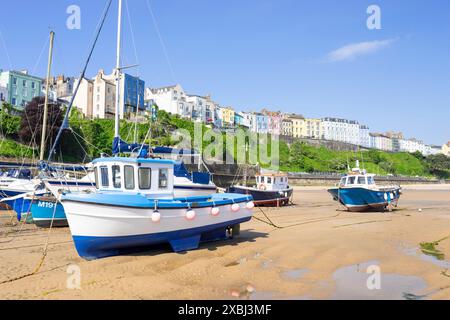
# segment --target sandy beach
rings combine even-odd
[[[172,253],[168,247],[149,248],[147,252],[87,262],[78,257],[68,228],[47,230],[37,228],[33,225],[10,225],[10,214],[0,210],[0,299],[305,299],[450,299],[450,187],[446,185],[434,186],[406,186],[398,210],[391,213],[349,213],[332,200],[323,187],[296,187],[293,207],[255,209],[255,218],[250,222],[242,225],[240,238],[229,241],[205,244],[198,250],[180,254]],[[443,254],[442,261],[421,252],[420,243],[441,241],[435,247]],[[379,270],[380,289],[368,290],[367,281],[374,270]],[[48,238],[48,253],[38,273],[14,281],[8,281],[32,273],[41,260],[43,249]],[[74,270],[80,270],[80,288],[71,287]]]

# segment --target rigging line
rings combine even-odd
[[[147,7],[150,14],[156,31],[166,59],[166,61],[169,67],[171,73],[172,79],[173,82],[176,83],[176,77],[168,54],[167,49],[163,40],[160,30],[150,3],[150,0],[146,0]]]
[[[5,40],[3,36],[3,34],[1,30],[0,31],[0,39],[6,55],[9,65],[10,70],[12,70],[13,69],[11,60],[8,49],[7,48]]]
[[[38,66],[40,63],[45,50],[47,48],[47,44],[49,43],[50,36],[47,36],[43,46],[41,50],[37,60],[32,70],[33,74],[32,72],[33,75],[36,74],[36,73]]]
[[[75,139],[83,151],[85,155],[85,160],[86,158],[86,157],[88,154],[84,147],[83,146],[80,142],[75,134],[73,134],[73,135]],[[72,133],[74,133],[74,130],[72,129],[70,129]]]
[[[131,22],[131,17],[128,4],[128,0],[125,1],[125,6],[128,18],[129,25],[131,33],[132,44],[133,44],[135,58],[138,65],[139,65],[139,60],[138,56],[136,43],[135,38],[134,29]],[[138,66],[138,74],[140,66]]]
[[[103,152],[104,151],[93,144],[88,141],[88,140],[77,133],[78,132],[73,131],[72,132],[85,142],[96,149],[96,150],[101,152],[102,154]],[[108,156],[110,156],[109,153]]]
[[[131,21],[131,17],[128,4],[128,0],[126,0],[125,3],[126,10],[128,18],[129,25],[131,33],[132,42],[134,50],[135,59],[137,64],[138,64],[137,71],[137,75],[136,79],[137,85],[137,91],[136,112],[135,117],[134,136],[134,143],[137,143],[137,119],[140,101],[139,100],[140,93],[139,89],[140,80],[139,82],[140,70],[140,65],[137,50],[134,31]]]
[[[103,28],[108,13],[112,3],[112,0],[109,0],[106,8],[105,9],[103,18],[100,25],[95,39],[90,49],[88,56],[86,60],[82,71],[79,78],[83,79],[97,43],[101,32]],[[68,119],[73,105],[73,103],[79,88],[82,81],[78,81],[78,82],[66,112],[64,119]],[[61,127],[59,131],[51,149],[49,153],[48,159],[49,163],[51,161],[52,155],[55,150],[61,136],[63,127]]]

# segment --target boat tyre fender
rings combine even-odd
[[[265,184],[261,184],[259,187],[260,190],[265,191],[267,190],[267,188]]]

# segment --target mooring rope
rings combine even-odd
[[[325,221],[339,217],[342,213],[343,212],[339,212],[338,214],[332,216],[301,222],[285,226],[280,226],[276,224],[271,220],[266,212],[260,207],[258,207],[258,208],[267,220],[267,221],[255,216],[253,216],[253,220],[254,219],[261,222],[276,228],[277,229],[285,229],[297,226],[308,224]]]
[[[23,221],[19,221],[20,225],[20,227],[18,231],[14,233],[10,240],[4,241],[0,241],[0,244],[9,243],[13,242],[21,233],[23,229],[23,228],[27,221],[30,213],[33,202],[35,198],[35,192],[37,191],[34,191],[31,202],[28,209],[27,213],[25,215],[25,219],[24,217]],[[14,218],[14,217],[15,216],[11,217],[11,223]]]
[[[50,236],[50,235],[54,222],[58,200],[56,199],[53,213],[52,218],[48,232],[47,237],[42,256],[39,261],[39,262],[33,272],[14,278],[10,279],[0,282],[0,285],[17,281],[34,275],[39,272],[44,262],[47,255]]]

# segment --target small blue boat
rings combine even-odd
[[[389,210],[389,211],[398,206],[398,202],[402,192],[401,186],[379,186],[375,183],[374,174],[367,174],[365,170],[360,170],[358,165],[357,167],[343,177],[342,177],[338,187],[329,189],[328,191],[332,196],[334,200],[339,202],[346,207],[349,211],[356,212],[371,211],[369,210],[382,211]]]
[[[55,227],[67,227],[68,225],[67,219],[65,214],[64,209],[61,203],[56,201],[54,197],[47,197],[43,196],[41,197],[36,197],[31,206],[31,210],[33,221],[35,225],[42,228]]]

